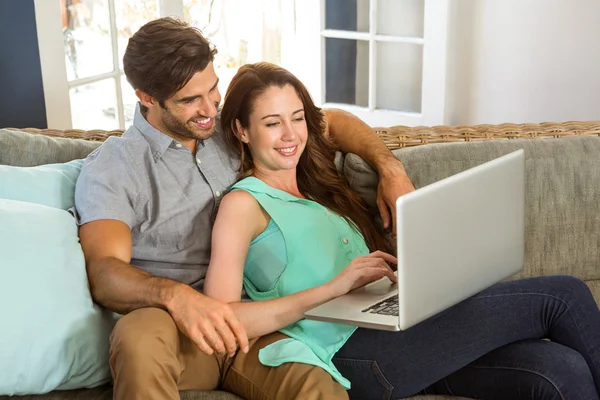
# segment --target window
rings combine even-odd
[[[170,15],[182,18],[200,29],[219,50],[214,63],[220,81],[219,88],[224,96],[228,84],[239,67],[247,62],[270,61],[286,67],[304,81],[318,105],[343,108],[353,112],[372,125],[443,123],[445,87],[445,52],[447,5],[445,0],[120,0],[35,0],[48,126],[52,128],[101,129],[123,129],[131,125],[137,99],[123,74],[122,59],[128,39],[142,24],[156,17]]]
[[[219,89],[223,97],[231,80],[241,65],[261,61],[269,61],[280,65],[284,64],[285,30],[285,23],[291,21],[289,12],[292,8],[294,0],[183,0],[183,14],[184,20],[199,28],[203,33],[216,47],[218,51],[214,61],[216,72],[219,77]]]
[[[297,2],[299,20],[309,21],[311,15],[319,15],[320,19],[299,25],[305,31],[298,34],[298,46],[314,51],[304,55],[305,59],[298,62],[304,82],[310,82],[311,93],[323,107],[337,107],[353,112],[372,126],[409,125],[435,125],[444,123],[446,75],[446,55],[449,1],[443,0],[320,0],[316,1]]]

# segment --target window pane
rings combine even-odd
[[[123,66],[122,60],[129,39],[141,26],[150,21],[158,18],[157,4],[157,0],[115,0],[115,6],[116,22],[118,35],[118,55],[120,70]]]
[[[367,107],[368,103],[369,50],[369,45],[367,41],[360,41],[343,39],[327,38],[325,42],[326,75],[325,100],[327,102],[356,105]]]
[[[201,29],[206,34],[208,34],[207,29],[211,24],[215,24],[219,16],[222,12],[223,5],[221,0],[183,0],[184,18],[187,22]]]
[[[134,90],[126,79],[125,75],[121,75],[121,85],[124,107],[124,113],[125,127],[126,129],[133,124],[133,120],[135,109],[138,99],[135,94]]]
[[[377,87],[376,94],[376,108],[409,112],[421,112],[422,64],[422,46],[411,44],[383,42],[377,42],[376,47],[377,58],[376,63],[377,67],[376,74]]]
[[[100,81],[75,87],[70,90],[70,99],[73,128],[86,130],[93,129],[106,129],[104,130],[118,129],[118,119],[116,116],[116,88],[114,79],[107,79]]]
[[[224,97],[228,85],[240,66],[247,63],[266,61],[281,65],[281,45],[283,13],[282,1],[288,2],[288,0],[265,0],[259,1],[237,0],[183,0],[185,20],[200,29],[207,38],[214,44],[218,51],[214,61],[214,66],[219,79],[219,90]]]
[[[338,30],[365,32],[369,32],[369,14],[370,0],[326,0],[325,5],[325,29]]]
[[[417,37],[422,38],[424,33],[424,0],[378,0],[377,25],[377,33],[385,35],[408,37]]]
[[[63,35],[67,68],[67,77],[69,81],[109,72],[113,70],[112,51],[110,35],[109,9],[107,0],[92,0],[88,1],[70,0],[61,0],[63,16],[62,20],[63,28]]]

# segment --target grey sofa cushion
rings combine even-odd
[[[422,187],[520,148],[526,149],[526,248],[525,269],[518,277],[555,274],[570,274],[587,280],[600,278],[600,190],[600,137],[574,137],[561,139],[523,139],[511,141],[504,140],[462,143],[437,144],[396,150],[394,154],[401,160],[416,188]],[[366,198],[370,206],[375,210],[375,190],[378,176],[365,162],[355,155],[349,153],[344,162],[344,173],[353,188]]]
[[[27,167],[55,163],[61,163],[77,159],[85,158],[89,153],[101,145],[101,142],[96,142],[79,139],[56,138],[38,134],[32,134],[16,130],[12,130],[0,129],[0,164],[7,165]]]

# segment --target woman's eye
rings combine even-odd
[[[298,117],[300,118],[296,118],[295,121],[303,121],[304,119],[304,117]]]
[[[272,127],[277,125],[279,123],[277,122],[273,122],[271,123],[267,123],[266,126],[268,127]]]

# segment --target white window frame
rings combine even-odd
[[[325,29],[325,0],[290,0],[294,3],[283,2],[283,6],[294,21],[288,21],[282,26],[287,27],[282,37],[282,65],[297,75],[307,86],[316,103],[322,107],[346,109],[373,126],[410,125],[436,125],[445,123],[447,44],[449,0],[424,0],[424,38],[398,37],[377,34],[378,0],[370,0],[370,17],[369,32],[353,32]],[[115,0],[108,0],[113,58],[113,70],[106,73],[71,81],[67,79],[61,19],[60,1],[56,0],[34,0],[43,85],[48,127],[59,129],[72,129],[72,121],[69,90],[74,87],[114,78],[116,91],[116,113],[119,129],[125,129],[124,107],[121,80],[123,73],[118,60],[115,8]],[[398,43],[409,43],[423,46],[423,72],[421,113],[413,113],[376,109],[376,54],[378,41],[390,41]],[[325,63],[324,46],[326,38],[361,39],[369,42],[369,80],[368,108],[344,104],[325,103]],[[183,0],[156,0],[159,16],[174,16],[183,18]],[[288,27],[294,26],[293,33]]]
[[[405,125],[409,126],[426,125],[441,125],[445,123],[446,101],[447,48],[449,8],[450,0],[424,0],[424,31],[423,38],[403,37],[377,34],[378,0],[370,0],[369,19],[369,32],[359,32],[325,29],[325,0],[304,0],[296,2],[296,14],[299,21],[296,46],[302,49],[302,59],[296,60],[294,71],[307,85],[316,103],[325,108],[339,108],[353,113],[372,126],[380,126]],[[423,58],[421,112],[416,113],[377,109],[375,105],[377,96],[376,74],[377,68],[377,42],[386,42],[405,43],[423,46]],[[369,41],[368,107],[364,107],[353,105],[325,102],[325,42],[327,38],[351,39]]]
[[[112,71],[79,79],[68,81],[64,49],[64,42],[61,23],[61,3],[57,0],[34,0],[38,41],[44,94],[45,98],[47,124],[49,128],[60,129],[73,129],[70,99],[70,89],[108,79],[114,79],[116,94],[116,115],[119,129],[125,129],[125,114],[121,79],[124,73],[119,64],[118,42],[115,8],[115,0],[108,0],[110,24],[110,32],[112,52]],[[183,18],[183,0],[157,0],[157,9],[160,16],[175,16]]]
[[[34,0],[37,34],[46,111],[47,126],[56,129],[72,129],[70,101],[62,29],[61,5],[59,1]]]

